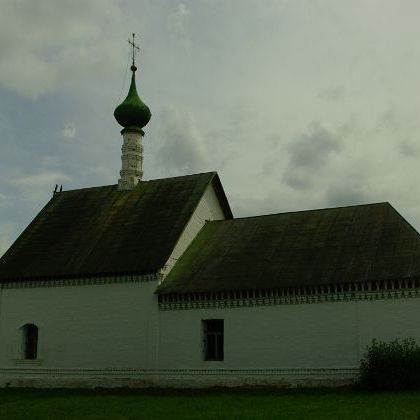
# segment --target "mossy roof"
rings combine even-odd
[[[208,185],[212,182],[228,218],[232,215],[217,174],[213,172],[201,174],[140,182],[132,191],[118,191],[116,185],[74,190],[56,193],[0,260],[0,281],[44,278],[51,279],[70,277],[105,275],[154,273],[164,266]]]
[[[161,294],[266,289],[367,281],[378,281],[416,277],[420,277],[420,236],[389,203],[374,204],[277,214],[223,221],[208,222],[186,251],[157,291]]]

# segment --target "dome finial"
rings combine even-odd
[[[151,112],[147,105],[142,102],[137,92],[135,78],[135,73],[137,69],[135,62],[135,53],[140,50],[139,46],[135,44],[135,35],[133,32],[132,36],[132,40],[128,39],[128,41],[132,48],[132,64],[131,69],[132,73],[131,82],[128,94],[125,100],[119,105],[117,107],[114,112],[114,116],[119,124],[124,127],[123,131],[129,129],[136,129],[142,131],[141,129],[148,123],[151,117]]]
[[[132,48],[131,82],[128,94],[124,101],[115,109],[114,116],[119,124],[124,128],[121,132],[123,137],[122,156],[122,166],[118,183],[118,190],[131,190],[141,181],[143,174],[142,163],[143,165],[143,147],[142,143],[144,132],[142,129],[149,121],[151,117],[151,112],[147,105],[142,102],[137,92],[135,74],[137,68],[135,64],[135,54],[140,50],[139,46],[135,44],[135,35],[133,32],[132,39],[127,40]]]
[[[132,47],[132,64],[131,69],[134,73],[137,69],[137,68],[135,65],[135,55],[137,51],[141,51],[140,50],[139,46],[135,44],[135,33],[132,33],[132,42],[129,38],[128,41],[128,42]]]

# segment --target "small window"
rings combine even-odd
[[[202,321],[204,337],[204,360],[211,361],[224,361],[224,319],[211,319],[209,320],[204,320]]]
[[[32,360],[37,358],[38,334],[38,327],[33,324],[27,324],[22,327],[23,333],[23,355],[24,359]]]

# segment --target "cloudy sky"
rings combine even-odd
[[[420,89],[420,1],[413,0],[167,0],[0,0],[0,254],[7,248],[50,198],[55,184],[61,184],[68,189],[117,183],[120,165],[121,130],[113,118],[113,110],[124,98],[128,88],[129,34],[137,32],[142,51],[139,57],[138,86],[141,98],[150,106],[153,116],[146,129],[144,170],[145,180],[214,170],[218,171],[235,215],[240,216],[384,201],[389,201],[415,228],[420,229]]]

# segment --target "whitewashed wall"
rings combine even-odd
[[[357,374],[359,363],[367,344],[374,338],[385,340],[408,337],[420,338],[420,298],[266,306],[243,308],[178,310],[159,311],[155,294],[156,281],[82,286],[68,286],[1,290],[0,353],[0,386],[170,386],[186,387],[254,385],[294,386],[301,385],[339,385],[353,382]],[[203,361],[202,319],[224,319],[225,335],[225,360],[221,362]],[[21,361],[19,328],[26,323],[34,323],[39,326],[39,361]]]
[[[207,188],[196,209],[180,237],[169,259],[165,266],[164,274],[167,274],[189,245],[204,225],[207,220],[221,220],[226,219],[224,215],[212,183]]]
[[[210,385],[270,384],[275,385],[339,385],[353,382],[358,373],[359,362],[373,338],[387,341],[396,338],[412,337],[420,339],[420,298],[382,300],[269,306],[223,309],[169,310],[160,312],[160,344],[159,361],[161,369],[180,369],[179,378],[182,383],[199,386]],[[223,362],[203,361],[203,341],[201,320],[224,318],[225,338],[225,358]],[[175,381],[168,375],[168,383]]]
[[[156,281],[143,282],[51,287],[35,287],[1,290],[0,311],[0,367],[14,367],[20,365],[22,341],[20,327],[27,323],[34,323],[39,329],[38,365],[45,368],[101,368],[130,367],[143,368],[154,367],[156,360],[155,342],[157,311],[156,297],[154,291],[157,285]],[[28,361],[26,365],[30,365],[34,362]]]
[[[213,368],[222,365],[226,368],[263,368],[288,367],[354,366],[357,362],[358,353],[357,332],[357,303],[326,303],[324,304],[310,304],[203,310],[178,310],[164,311],[160,313],[161,320],[160,339],[161,343],[160,360],[161,367],[166,368],[176,366],[180,368]],[[225,359],[224,363],[203,361],[201,319],[223,318],[225,331]]]

